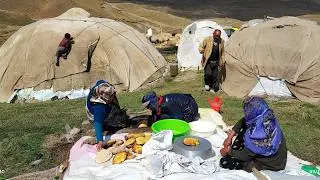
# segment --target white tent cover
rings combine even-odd
[[[192,69],[196,69],[200,66],[200,62],[202,55],[200,54],[198,49],[200,44],[204,39],[205,38],[211,35],[215,29],[217,29],[221,30],[221,36],[224,41],[228,41],[228,37],[227,35],[221,26],[215,22],[210,20],[200,20],[202,21],[198,21],[194,22],[186,27],[183,32],[181,38],[178,48],[177,59],[179,68]]]

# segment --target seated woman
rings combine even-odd
[[[153,118],[151,123],[150,121],[148,124],[149,125],[153,122],[162,119],[178,119],[183,120],[189,122],[196,120],[199,116],[198,111],[198,106],[194,98],[189,94],[182,94],[176,93],[168,94],[161,96],[157,96],[155,92],[151,91],[153,92],[148,92],[142,99],[143,107],[145,107],[152,111]]]
[[[264,99],[259,97],[249,97],[244,101],[243,105],[244,117],[233,127],[232,131],[228,133],[228,137],[224,142],[224,147],[220,151],[221,155],[223,156],[220,161],[220,166],[224,168],[232,170],[235,169],[242,169],[251,173],[253,166],[258,170],[268,170],[277,171],[285,169],[287,158],[287,151],[285,139],[281,129],[272,110],[268,106]],[[234,136],[238,136],[235,139],[232,145],[232,140]]]
[[[91,89],[86,101],[86,106],[88,119],[93,122],[96,134],[97,148],[99,151],[103,145],[103,131],[115,131],[128,126],[128,117],[126,114],[125,110],[120,109],[119,103],[116,96],[116,92],[114,86],[106,81],[100,79]]]

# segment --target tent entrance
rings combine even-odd
[[[88,57],[87,64],[85,72],[90,72],[92,61],[91,63],[91,59],[93,55],[94,50],[95,50],[98,43],[100,39],[100,35],[98,38],[99,39],[97,39],[93,42],[90,44],[89,43],[88,50]]]

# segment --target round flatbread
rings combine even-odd
[[[98,152],[97,153],[95,160],[96,162],[100,164],[108,161],[112,158],[112,153],[110,151],[103,149]]]
[[[125,142],[122,140],[116,140],[116,141],[112,146],[112,147],[116,147],[120,146]]]
[[[142,154],[142,146],[140,145],[135,144],[133,147],[133,151],[138,154]]]
[[[128,153],[126,160],[130,160],[135,158],[136,156],[134,154]]]
[[[145,143],[151,139],[152,135],[151,133],[145,133]]]
[[[188,138],[184,138],[183,143],[184,145],[189,146],[196,146],[200,144],[200,143],[199,139],[195,138],[187,137]]]
[[[117,141],[113,139],[112,140],[108,140],[106,144],[108,148],[109,147],[110,147],[114,145]]]
[[[125,152],[121,152],[115,155],[113,160],[112,163],[115,164],[119,164],[123,163],[126,159],[127,157],[127,153]]]
[[[136,140],[136,144],[141,145],[145,144],[145,137],[137,137]]]
[[[147,128],[148,126],[147,125],[142,123],[142,124],[139,125],[138,128]]]
[[[127,136],[128,139],[132,138],[136,139],[135,138],[139,137],[143,137],[144,135],[144,133],[129,133]]]
[[[125,144],[124,142],[125,146],[127,146],[127,147],[134,144],[136,140],[134,139],[136,138],[132,138],[128,139],[126,142],[125,140]]]

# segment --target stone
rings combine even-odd
[[[168,33],[163,33],[159,35],[158,38],[157,42],[160,43],[162,43],[168,41],[172,36],[172,34]]]
[[[91,137],[86,139],[82,142],[85,144],[95,145],[96,143],[96,138],[95,137]]]
[[[160,44],[164,46],[168,44],[168,41],[165,41]]]
[[[87,136],[95,136],[95,130],[93,129],[88,130],[85,134]]]
[[[66,140],[68,144],[69,143],[73,143],[74,142],[73,138],[74,137],[69,134],[64,134],[62,140]]]
[[[150,41],[153,43],[157,43],[158,37],[157,35],[153,35],[152,37],[151,35]]]
[[[167,44],[171,46],[175,46],[179,43],[179,39],[175,37],[173,37],[169,39]]]
[[[177,33],[177,35],[176,33],[174,37],[181,39],[179,38],[181,38],[181,34],[179,33]]]
[[[58,96],[53,96],[51,99],[51,101],[55,101],[59,99]]]
[[[66,139],[62,139],[65,137],[60,137],[60,135],[56,134],[49,134],[51,135],[47,135],[45,138],[44,145],[44,147],[48,149],[52,149],[59,146],[65,142],[66,144]]]
[[[91,122],[88,120],[84,121],[83,120],[81,127],[81,131],[84,132],[85,132],[91,129],[92,127],[92,126]]]
[[[71,130],[71,128],[69,124],[66,124],[65,127],[66,133],[68,133],[69,134]]]
[[[70,98],[67,96],[63,97],[62,96],[61,100],[68,100]]]
[[[69,134],[73,137],[74,137],[80,133],[81,132],[79,128],[75,128],[74,126],[73,130],[72,128]]]
[[[35,166],[40,164],[43,160],[44,159],[40,159],[36,160],[30,163],[30,165]]]
[[[88,120],[86,120],[82,122],[82,126],[90,124],[90,121]]]
[[[177,76],[179,72],[178,63],[170,63],[170,68],[169,69],[171,77],[173,77]]]

